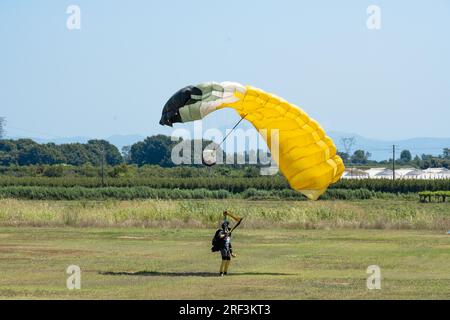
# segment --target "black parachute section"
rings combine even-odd
[[[182,122],[180,114],[178,110],[183,107],[190,104],[194,103],[199,100],[191,99],[191,95],[202,96],[202,91],[198,88],[194,86],[186,86],[175,93],[165,104],[163,109],[161,118],[159,123],[162,125],[172,126],[173,123]]]

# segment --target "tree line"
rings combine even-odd
[[[120,151],[113,145],[105,140],[90,140],[86,143],[55,144],[51,143],[40,144],[30,139],[19,139],[15,140],[7,139],[0,140],[0,166],[59,165],[85,166],[86,165],[99,166],[103,161],[106,166],[116,166],[126,164],[141,166],[148,165],[155,165],[166,168],[175,166],[171,159],[172,149],[181,141],[172,141],[171,137],[163,135],[156,135],[147,138],[130,146],[125,147]],[[450,168],[450,148],[444,148],[442,155],[436,156],[423,154],[412,159],[410,150],[403,150],[395,161],[399,165],[409,165],[423,169],[431,167],[443,167]],[[357,150],[351,155],[344,152],[338,152],[347,166],[388,165],[393,160],[391,159],[378,162],[370,159],[370,153],[363,150]],[[231,156],[236,160],[240,158],[247,162],[252,152],[241,154],[235,153]],[[201,141],[202,149],[213,142],[210,141]],[[233,167],[240,168],[249,166],[236,165],[235,160]]]
[[[34,165],[52,165],[63,164],[77,166],[90,165],[99,166],[103,161],[105,165],[114,166],[126,163],[141,165],[148,164],[154,164],[164,167],[173,166],[170,158],[171,154],[171,150],[174,144],[168,136],[158,135],[147,138],[143,141],[136,143],[129,147],[126,147],[120,152],[117,147],[105,140],[90,140],[86,143],[78,143],[60,144],[50,143],[40,144],[30,139],[16,139],[18,140],[6,139],[0,140],[0,165],[4,166],[17,165],[21,166]]]
[[[106,164],[114,166],[123,162],[122,155],[115,146],[104,140],[90,140],[86,143],[59,144],[59,145],[52,143],[40,144],[30,139],[20,139],[16,140],[0,140],[0,165],[4,166],[17,165],[21,166],[34,165],[45,165],[66,164],[78,166],[86,164],[99,165],[103,159]]]
[[[60,144],[50,143],[40,144],[30,139],[19,139],[15,140],[7,139],[0,140],[0,166],[57,165],[88,166],[99,166],[103,163],[108,166],[116,166],[126,164],[141,166],[148,165],[156,165],[165,168],[174,167],[175,165],[172,160],[172,149],[183,140],[173,141],[171,137],[163,135],[156,135],[147,138],[130,146],[123,147],[121,152],[112,144],[105,140],[90,140],[86,143],[80,143]],[[187,144],[187,149],[191,148],[189,164],[194,164],[201,165],[201,156],[199,161],[195,162],[193,149],[195,141],[184,140]],[[250,158],[250,153],[246,153],[242,155],[235,153],[233,163],[238,163],[237,159],[243,157],[239,163],[245,163]],[[207,146],[214,143],[211,141],[203,140],[199,142],[202,150]],[[224,156],[229,157],[220,149],[218,149]]]
[[[441,155],[436,156],[428,154],[416,155],[413,159],[411,152],[405,149],[401,151],[399,158],[395,159],[395,164],[401,166],[411,166],[422,169],[441,167],[450,168],[450,148],[444,148]],[[392,159],[377,161],[370,159],[371,155],[370,153],[364,150],[357,150],[351,155],[344,152],[337,152],[347,166],[358,166],[383,165],[387,166],[392,164]]]

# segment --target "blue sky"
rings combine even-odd
[[[158,124],[162,107],[167,99],[182,86],[205,81],[235,81],[256,86],[274,93],[300,106],[328,130],[351,132],[378,139],[398,139],[414,137],[450,137],[450,99],[450,0],[421,1],[297,1],[199,1],[101,1],[97,0],[47,1],[28,1],[2,0],[0,4],[0,115],[8,119],[8,135],[27,135],[45,137],[83,136],[106,137],[115,134],[138,134],[171,133]],[[230,126],[238,119],[232,110],[227,110],[208,116],[204,127]],[[367,7],[373,3],[381,8],[381,30],[370,30],[366,27]],[[81,8],[81,30],[68,30],[66,9],[71,3]]]

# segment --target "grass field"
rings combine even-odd
[[[346,201],[255,201],[233,199],[219,200],[145,200],[123,201],[112,200],[102,201],[64,201],[0,199],[0,226],[29,226],[52,227],[70,226],[75,227],[142,227],[215,228],[224,209],[228,209],[246,218],[242,228],[271,228],[275,227],[293,229],[359,228],[372,229],[404,229],[437,230],[445,231],[450,229],[450,203],[421,203],[417,200],[383,200],[379,199]]]
[[[450,299],[450,236],[445,234],[450,228],[450,208],[448,203],[421,203],[409,200],[311,201],[249,201],[234,199],[221,200],[61,201],[40,201],[0,199],[0,299],[104,299],[383,299]],[[217,277],[220,257],[210,252],[210,242],[225,207],[244,216],[244,224],[235,232],[233,243],[238,257],[232,261],[231,274],[224,278]],[[82,273],[82,290],[68,290],[66,286],[66,268],[72,264],[80,266]],[[367,290],[366,284],[368,265],[380,265],[382,278],[382,290]]]
[[[79,228],[65,227],[51,228],[1,227],[0,232],[0,299],[102,299],[106,298],[121,299],[287,299],[450,299],[450,237],[443,232],[408,230],[288,230],[284,229],[266,230],[255,230],[243,229],[235,233],[234,246],[238,257],[231,262],[230,275],[220,279],[216,274],[220,261],[218,255],[210,252],[210,241],[212,230],[194,229]],[[374,264],[380,266],[382,278],[381,290],[367,290],[366,285],[366,267]],[[72,263],[81,267],[81,290],[67,290],[65,269]]]

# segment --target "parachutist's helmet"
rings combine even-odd
[[[221,226],[223,231],[228,231],[230,230],[229,223],[228,221],[224,221]]]

